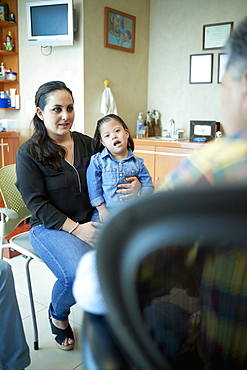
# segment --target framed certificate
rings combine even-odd
[[[222,83],[222,78],[223,76],[225,71],[228,58],[228,55],[223,53],[219,53],[218,56],[218,77],[217,81],[218,83]]]
[[[192,54],[194,55],[190,55],[190,84],[212,83],[212,72],[213,58],[213,54]]]
[[[203,50],[216,49],[223,48],[233,28],[233,22],[224,22],[226,23],[221,23],[204,25],[203,28]]]

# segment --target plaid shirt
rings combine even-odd
[[[201,286],[201,323],[199,327],[199,342],[197,343],[199,352],[204,361],[205,369],[217,368],[216,364],[229,364],[230,368],[246,368],[247,364],[247,318],[246,314],[247,304],[247,252],[243,251],[239,253],[233,250],[227,256],[216,253],[213,258],[209,256],[205,257]],[[160,191],[171,190],[184,187],[199,186],[209,186],[231,184],[243,184],[247,182],[247,126],[233,136],[225,138],[218,142],[210,143],[190,157],[183,160],[178,168],[165,179],[164,183],[159,189]]]
[[[235,135],[231,137],[222,139],[221,141],[209,143],[203,148],[197,151],[194,155],[183,160],[176,170],[166,177],[164,183],[159,189],[160,191],[171,190],[178,188],[194,186],[219,185],[239,183],[239,184],[247,182],[247,126]]]

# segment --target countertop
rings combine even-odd
[[[208,142],[194,142],[189,140],[170,140],[160,139],[142,138],[140,139],[134,138],[135,145],[142,145],[166,147],[181,148],[187,148],[196,149],[208,144]]]

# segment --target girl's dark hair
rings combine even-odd
[[[32,136],[32,142],[30,148],[30,152],[31,156],[44,166],[47,166],[55,170],[61,170],[63,166],[62,158],[64,158],[66,153],[65,149],[48,136],[46,128],[43,121],[38,117],[37,112],[33,117],[32,121],[34,128],[34,132]],[[60,90],[65,90],[69,92],[71,96],[73,101],[74,101],[72,92],[63,82],[59,81],[52,81],[41,85],[37,91],[35,97],[35,105],[43,111],[47,103],[50,94],[55,91]]]
[[[101,139],[100,128],[102,124],[111,120],[111,119],[115,119],[116,120],[122,125],[125,130],[128,130],[129,134],[128,142],[127,146],[133,151],[134,151],[134,142],[132,138],[128,128],[124,121],[117,115],[113,114],[108,114],[97,121],[97,123],[94,135],[94,140],[95,140],[94,144],[94,148],[97,152],[101,152],[104,148],[104,147],[101,142]]]

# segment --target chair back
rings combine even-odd
[[[144,370],[185,368],[185,359],[191,359],[192,368],[202,369],[205,363],[208,368],[240,368],[246,364],[247,352],[247,271],[246,226],[247,190],[243,187],[226,188],[189,189],[155,194],[135,201],[111,217],[100,234],[97,249],[97,266],[102,289],[109,312],[107,319],[121,346],[136,367]]]
[[[24,220],[31,216],[30,212],[26,206],[19,191],[18,190],[15,185],[16,181],[16,164],[12,164],[1,168],[0,171],[0,189],[3,200],[6,208],[14,210],[19,215],[19,219],[8,219],[4,226],[4,230],[3,231],[5,236],[9,235],[15,228],[18,225]]]

